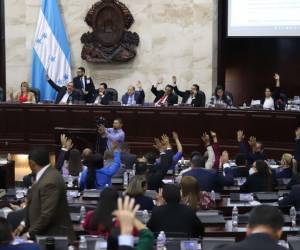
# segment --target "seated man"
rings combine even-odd
[[[215,250],[269,250],[285,250],[287,249],[277,244],[278,240],[280,240],[282,233],[282,228],[284,224],[284,219],[282,213],[276,207],[272,206],[263,205],[254,208],[250,213],[249,222],[247,229],[247,238],[240,242],[229,245],[217,247],[216,246]]]
[[[164,105],[172,106],[178,103],[178,98],[173,92],[174,88],[172,87],[174,86],[168,85],[165,87],[165,91],[163,90],[157,90],[158,86],[162,84],[163,83],[163,79],[160,79],[156,84],[152,86],[151,91],[155,96],[156,97],[154,101],[156,107],[157,106],[166,106]]]
[[[205,93],[201,91],[199,85],[195,84],[192,85],[191,90],[187,90],[183,92],[178,89],[176,82],[177,81],[176,76],[173,76],[173,85],[176,96],[177,95],[181,97],[182,97],[182,104],[186,104],[190,105],[194,107],[205,107],[206,99]]]
[[[91,101],[95,104],[102,105],[107,105],[113,100],[111,95],[106,91],[108,87],[106,83],[100,83],[99,88],[100,89],[95,90],[93,96],[93,101]]]
[[[72,82],[70,82],[66,85],[68,86],[62,86],[62,87],[56,84],[47,76],[48,83],[49,83],[54,90],[58,92],[55,102],[55,104],[67,104],[79,102],[81,99],[81,97],[80,92],[76,91],[74,88],[74,83]]]
[[[248,145],[245,141],[245,136],[244,132],[240,130],[240,131],[237,132],[237,140],[239,144],[240,149],[240,153],[245,155],[246,156],[247,164],[251,167],[253,163],[258,160],[266,160],[267,158],[264,152],[264,148],[262,143],[261,142],[257,142],[255,137],[250,137],[248,143]]]
[[[180,234],[187,237],[198,237],[204,235],[204,226],[196,215],[194,211],[186,205],[180,204],[181,200],[180,189],[177,185],[165,185],[163,189],[162,195],[164,200],[166,204],[153,209],[151,217],[147,225],[152,232],[157,233],[161,231],[165,232],[167,236],[174,236]]]
[[[132,169],[137,159],[137,156],[133,154],[130,153],[130,148],[128,143],[124,142],[121,146],[121,160],[122,164],[124,164],[126,169]]]
[[[81,67],[80,66],[77,70],[77,75],[73,80],[75,89],[82,91],[84,101],[87,103],[91,103],[93,100],[93,94],[95,90],[95,87],[92,78],[86,75],[86,71],[85,68]]]
[[[224,186],[230,186],[234,184],[234,180],[231,174],[231,172],[229,168],[224,168],[225,176],[221,174],[220,174],[214,170],[210,169],[205,169],[205,159],[199,155],[195,155],[191,160],[191,170],[188,171],[183,174],[183,176],[191,176],[195,177],[198,181],[201,189],[203,191],[211,192],[213,190],[217,192],[221,192],[222,191]]]
[[[141,82],[139,81],[136,87],[138,88],[133,87],[135,86],[130,85],[128,88],[128,89],[127,93],[124,94],[122,98],[122,104],[124,105],[128,105],[128,106],[132,105],[136,105],[137,104],[141,105],[144,103],[145,95],[143,88],[142,90]]]
[[[16,242],[14,242],[14,236],[11,227],[5,218],[0,218],[0,250],[38,250],[41,248],[36,244],[24,242],[19,244],[16,244]]]

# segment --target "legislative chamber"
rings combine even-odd
[[[104,0],[90,1],[47,0],[27,1],[0,0],[0,250],[237,250],[300,250],[300,61],[300,1],[290,0],[160,0]]]

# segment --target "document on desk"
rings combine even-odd
[[[227,206],[230,207],[235,207],[233,206],[240,207],[257,206],[261,205],[261,203],[257,201],[253,200],[255,201],[243,202],[231,202],[231,201],[229,198],[227,201]]]

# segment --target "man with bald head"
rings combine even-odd
[[[136,87],[132,85],[129,86],[127,91],[128,92],[124,94],[122,98],[122,104],[125,105],[129,106],[132,105],[137,105],[135,104],[141,105],[144,103],[145,95],[144,91],[142,88],[141,83],[139,80],[136,86]]]

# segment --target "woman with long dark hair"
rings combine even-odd
[[[273,191],[275,182],[274,181],[273,175],[271,170],[266,162],[262,160],[257,160],[253,165],[252,169],[254,173],[248,177],[246,181],[241,187],[241,192],[247,193],[262,192],[268,192]]]
[[[86,169],[81,173],[80,180],[80,190],[89,189],[95,189],[97,186],[96,181],[97,183],[96,176],[96,170],[103,167],[103,158],[101,154],[95,153],[97,154],[92,155],[86,162],[87,169]]]
[[[215,105],[219,104],[220,105],[233,106],[233,101],[229,94],[225,90],[223,86],[219,85],[215,88],[215,91],[211,99],[210,103],[211,105]]]
[[[86,215],[86,217],[83,223],[83,227],[90,235],[94,235],[108,237],[110,234],[111,230],[114,225],[114,219],[112,213],[117,209],[117,205],[118,193],[117,191],[111,188],[105,188],[101,193],[98,203],[97,208],[93,211],[89,211]]]

